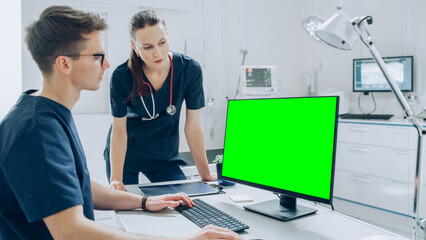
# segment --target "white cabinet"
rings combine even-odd
[[[399,181],[376,177],[368,175],[342,171],[336,171],[336,177],[335,186],[336,190],[334,195],[340,198],[367,205],[382,209],[405,214],[409,214],[412,207],[410,207],[411,201],[409,187],[409,183]]]
[[[334,196],[342,199],[392,212],[408,215],[412,215],[414,171],[416,158],[417,134],[416,129],[411,125],[407,123],[355,121],[340,121],[339,123]],[[422,214],[426,211],[421,209]],[[426,180],[423,176],[423,183]],[[426,157],[426,153],[422,156]]]
[[[409,178],[409,152],[407,149],[403,149],[380,147],[369,145],[339,142],[337,150],[338,152],[337,156],[336,169],[346,171],[384,178],[388,179],[392,179],[400,181],[408,182]]]
[[[408,148],[409,142],[409,126],[389,125],[373,124],[369,124],[364,122],[356,123],[351,123],[339,122],[339,130],[338,134],[339,138],[339,142],[357,143],[376,146],[380,146],[400,148]]]

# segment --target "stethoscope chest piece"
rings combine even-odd
[[[167,114],[171,115],[171,116],[175,114],[176,112],[176,107],[173,105],[169,105],[166,109]]]

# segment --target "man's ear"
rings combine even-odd
[[[55,64],[54,64],[58,71],[59,72],[63,74],[68,75],[71,73],[72,67],[72,62],[70,57],[62,56],[58,56],[55,61]]]

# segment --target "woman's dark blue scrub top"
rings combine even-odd
[[[65,106],[44,97],[28,95],[35,91],[31,90],[22,94],[16,104],[6,116],[0,124],[0,239],[53,239],[42,219],[49,216],[79,204],[83,206],[84,214],[88,219],[94,220],[93,206],[89,173],[87,169],[85,155],[71,113]]]
[[[155,119],[147,121],[143,121],[141,117],[150,118],[143,105],[139,95],[135,95],[130,101],[127,97],[132,93],[134,81],[127,61],[117,67],[112,76],[110,83],[110,96],[112,115],[118,118],[127,116],[127,133],[128,137],[126,154],[124,166],[124,171],[135,172],[141,172],[160,169],[175,164],[186,165],[187,163],[180,157],[178,152],[179,146],[179,119],[183,101],[185,100],[186,108],[193,110],[201,108],[205,106],[202,79],[202,71],[200,66],[195,60],[181,54],[173,52],[173,83],[172,104],[175,105],[177,112],[172,116],[166,113],[166,109],[169,105],[170,93],[170,72],[161,90],[156,91],[143,72],[143,77],[146,82],[151,85],[153,93],[156,113],[159,113],[159,117]],[[110,128],[104,153],[105,160],[109,163],[110,142],[111,128]],[[153,104],[151,96],[148,96],[143,98],[150,115],[153,115]]]

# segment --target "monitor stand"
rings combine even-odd
[[[292,219],[312,214],[316,213],[318,211],[315,209],[306,207],[296,204],[296,198],[280,194],[279,193],[280,200],[276,199],[247,206],[244,207],[245,209],[284,221],[292,220]]]

